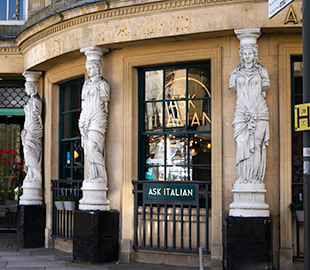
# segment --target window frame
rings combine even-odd
[[[303,187],[303,182],[294,181],[295,170],[299,168],[299,169],[303,170],[303,161],[302,159],[300,164],[294,162],[294,134],[296,133],[294,127],[295,123],[294,122],[294,111],[295,101],[297,97],[299,97],[303,98],[303,93],[299,94],[296,94],[295,87],[294,65],[295,62],[303,62],[303,58],[301,54],[300,56],[292,56],[291,59],[291,120],[292,118],[291,125],[291,150],[292,156],[291,154],[292,170],[291,176],[292,188],[292,202],[298,202],[301,198],[299,197],[299,193],[302,193]],[[301,134],[298,134],[302,136],[302,133],[297,132]]]
[[[21,19],[17,20],[12,18],[9,18],[10,14],[9,13],[9,2],[12,0],[4,0],[7,2],[5,3],[6,7],[5,15],[6,19],[4,20],[0,20],[0,25],[23,25],[27,19],[28,4],[28,0],[19,0],[23,3],[20,3],[20,13],[19,15]],[[15,6],[16,4],[16,0],[15,1]]]
[[[72,117],[72,113],[77,112],[81,112],[82,108],[81,104],[81,97],[82,89],[84,81],[84,78],[80,78],[73,80],[69,81],[60,85],[59,90],[59,179],[66,179],[66,169],[70,169],[70,175],[72,175],[72,180],[77,180],[73,176],[73,170],[78,168],[82,168],[82,180],[84,177],[84,153],[83,148],[81,154],[81,166],[77,165],[77,166],[71,165],[73,166],[66,166],[64,165],[66,161],[65,156],[66,150],[62,144],[70,141],[71,145],[76,141],[81,140],[81,136],[71,137]],[[72,85],[76,85],[74,84],[79,84],[79,98],[80,108],[71,110],[71,105]],[[70,87],[69,100],[69,111],[63,111],[64,99],[64,89],[69,86]],[[69,114],[69,138],[63,138],[64,126],[63,115]],[[70,163],[74,164],[73,163],[73,156],[74,155],[70,154]],[[72,147],[71,147],[70,153],[74,151]]]
[[[211,138],[211,122],[209,131],[188,130],[188,116],[189,110],[188,105],[188,101],[193,100],[210,100],[210,113],[211,119],[212,97],[212,92],[211,88],[212,84],[211,79],[211,59],[202,61],[178,64],[171,64],[152,67],[144,67],[138,68],[138,141],[138,179],[145,179],[145,167],[157,167],[161,166],[165,167],[164,181],[168,181],[166,174],[166,168],[176,166],[166,164],[167,157],[166,156],[166,148],[167,146],[166,139],[170,134],[177,135],[184,135],[188,141],[190,135],[199,134],[210,134]],[[164,102],[171,101],[186,101],[186,111],[185,130],[177,131],[168,130],[165,126],[165,111],[163,106],[163,111],[161,132],[155,131],[144,131],[145,104],[159,102],[164,106]],[[208,67],[209,71],[209,88],[211,93],[211,97],[195,98],[189,98],[188,93],[188,70],[194,67]],[[165,71],[170,69],[186,69],[186,91],[185,98],[179,99],[166,99],[164,93]],[[146,165],[145,161],[146,153],[146,137],[152,135],[164,135],[165,148],[164,165]],[[163,70],[163,94],[161,99],[155,100],[145,100],[144,96],[145,94],[145,75],[147,71],[153,71],[156,70]],[[186,158],[186,162],[187,163],[176,167],[186,167],[187,172],[186,181],[195,181],[196,179],[189,180],[189,168],[201,167],[202,168],[212,168],[211,164],[212,162],[212,156],[209,164],[191,164],[189,157],[189,146],[188,146]],[[211,170],[210,172],[210,179],[212,177]]]

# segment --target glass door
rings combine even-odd
[[[21,140],[21,132],[23,128],[24,120],[24,116],[6,115],[0,115],[0,230],[16,230],[17,220],[17,208],[19,200],[19,196],[21,195],[21,188],[26,172],[26,167],[23,158],[23,150]]]

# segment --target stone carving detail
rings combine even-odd
[[[265,172],[266,162],[266,147],[268,147],[269,133],[269,111],[265,97],[267,91],[270,87],[270,83],[267,69],[258,63],[258,48],[256,41],[260,34],[259,28],[250,32],[243,29],[235,32],[240,40],[239,54],[242,61],[231,71],[230,75],[229,90],[237,93],[237,98],[235,116],[233,123],[234,133],[234,137],[237,148],[236,163],[238,167],[237,174],[237,183],[259,183],[263,181]]]
[[[230,206],[230,210],[229,214],[232,216],[269,216],[269,206],[265,202],[265,186],[263,182],[265,174],[266,164],[266,148],[268,147],[269,133],[269,111],[265,97],[267,91],[270,87],[270,83],[267,69],[258,62],[258,48],[256,41],[259,37],[261,33],[259,28],[254,29],[248,29],[234,30],[240,41],[239,52],[241,62],[230,72],[229,90],[237,93],[236,110],[233,122],[234,134],[234,138],[237,149],[236,157],[237,173],[237,180],[232,191],[234,195],[234,201]]]
[[[44,38],[48,36],[71,27],[74,27],[81,24],[90,23],[96,21],[104,20],[108,20],[119,17],[124,16],[128,16],[147,13],[162,11],[167,11],[175,9],[181,9],[185,7],[195,7],[205,5],[219,4],[223,4],[227,2],[232,2],[235,0],[194,0],[196,1],[188,0],[175,0],[171,1],[159,2],[155,3],[143,4],[143,6],[136,7],[136,6],[121,7],[116,9],[110,9],[101,11],[94,14],[87,15],[82,17],[78,17],[71,20],[66,20],[65,22],[57,24],[56,26],[53,26],[56,20],[52,19],[52,24],[47,26],[46,29],[39,33],[36,33],[36,30],[31,29],[27,30],[20,34],[17,40],[18,45],[24,42],[24,46],[27,47],[35,42]]]
[[[106,80],[102,76],[102,69],[101,56],[109,50],[95,46],[82,49],[80,50],[87,56],[86,67],[89,77],[89,79],[84,83],[82,91],[82,102],[84,103],[79,121],[79,127],[82,138],[82,146],[86,155],[88,179],[83,181],[83,197],[80,201],[80,209],[86,210],[109,210],[109,202],[106,198],[107,184],[107,175],[105,165],[105,134],[108,123],[108,106],[110,87]]]
[[[42,148],[43,126],[41,117],[42,107],[42,101],[38,94],[38,79],[42,72],[25,71],[22,75],[26,78],[25,89],[26,93],[30,96],[30,98],[24,107],[25,115],[24,129],[21,134],[25,163],[28,168],[28,171],[23,183],[23,194],[20,198],[20,204],[29,205],[37,205],[42,204],[42,198],[40,194],[41,190],[42,176],[41,168],[42,154]]]

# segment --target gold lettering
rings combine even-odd
[[[200,122],[197,114],[196,111],[192,120],[191,125],[192,127],[194,124],[198,124],[200,127]],[[196,122],[195,120],[196,118]]]
[[[203,117],[202,121],[203,125],[202,123],[203,126],[206,125],[205,119],[206,120],[210,123],[212,121],[210,119],[204,111],[203,113]]]
[[[285,24],[290,23],[288,22],[292,22],[296,24],[298,23],[297,17],[295,12],[294,11],[292,4],[289,9],[288,13],[286,17]]]
[[[191,103],[194,109],[195,108],[196,108],[192,101],[192,100],[189,100],[188,103],[188,108],[190,108]],[[195,98],[196,94],[195,94],[191,97],[189,94],[188,97],[190,99],[192,98],[192,99]]]
[[[186,102],[184,101],[179,101],[178,104],[179,102],[179,107],[180,109],[184,109],[186,104]],[[185,99],[185,95],[181,95],[180,98],[181,99]]]

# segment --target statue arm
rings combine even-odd
[[[266,95],[265,91],[268,91],[270,88],[270,82],[269,78],[268,71],[265,67],[261,66],[260,73],[260,74],[262,78],[262,91],[264,91],[263,95],[265,96]]]
[[[110,87],[108,83],[106,82],[108,81],[102,80],[100,83],[99,87],[100,89],[100,97],[101,101],[105,101],[105,102],[109,101],[110,91]]]
[[[233,72],[234,70],[230,73],[229,86],[229,90],[232,92],[237,92],[236,78],[236,74]]]

